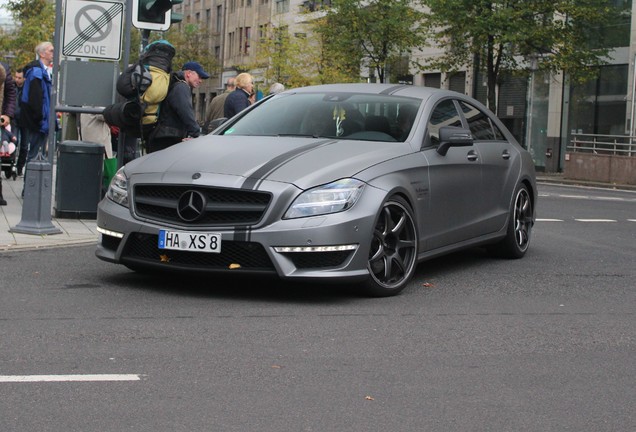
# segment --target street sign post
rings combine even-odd
[[[66,4],[63,31],[63,55],[69,57],[90,58],[108,60],[119,60],[121,56],[121,46],[124,11],[124,3],[120,2],[77,0],[67,0]]]

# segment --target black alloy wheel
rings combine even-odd
[[[414,220],[413,212],[407,202],[402,197],[396,196],[385,202],[381,210],[376,223],[369,253],[368,266],[370,277],[365,286],[366,293],[375,296],[389,296],[396,295],[404,289],[411,278],[416,268],[418,236]]]
[[[517,188],[515,192],[513,204],[510,213],[506,237],[499,243],[495,245],[490,249],[493,254],[505,258],[510,258],[515,259],[523,257],[527,251],[529,247],[534,219],[533,204],[527,186],[521,184]]]

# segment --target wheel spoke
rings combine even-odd
[[[384,264],[384,269],[383,280],[388,281],[391,279],[392,267],[392,261],[388,256],[384,256],[383,258]]]
[[[391,216],[391,212],[389,208],[388,207],[383,210],[382,220],[383,219],[381,234],[381,238],[384,240],[391,231],[390,227],[392,224]]]
[[[382,242],[378,240],[378,245],[377,249],[372,255],[369,259],[372,262],[376,261],[381,258],[384,254],[384,247]]]
[[[405,224],[406,217],[403,213],[398,220],[398,221],[391,230],[391,234],[392,233],[396,235],[399,235],[404,228]]]

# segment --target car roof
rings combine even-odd
[[[421,99],[427,99],[433,96],[439,97],[450,96],[464,96],[459,93],[442,89],[402,84],[387,84],[365,83],[344,83],[340,84],[330,84],[305,87],[287,90],[285,93],[304,93],[327,92],[357,93],[366,94],[377,94],[396,95]]]

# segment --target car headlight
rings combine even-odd
[[[124,166],[117,171],[117,172],[111,181],[109,188],[107,192],[107,197],[114,202],[128,208],[128,180],[124,172]]]
[[[350,179],[343,179],[305,191],[297,197],[285,214],[284,218],[288,219],[312,216],[321,215],[345,211],[353,206],[361,194],[364,184],[361,180]]]

